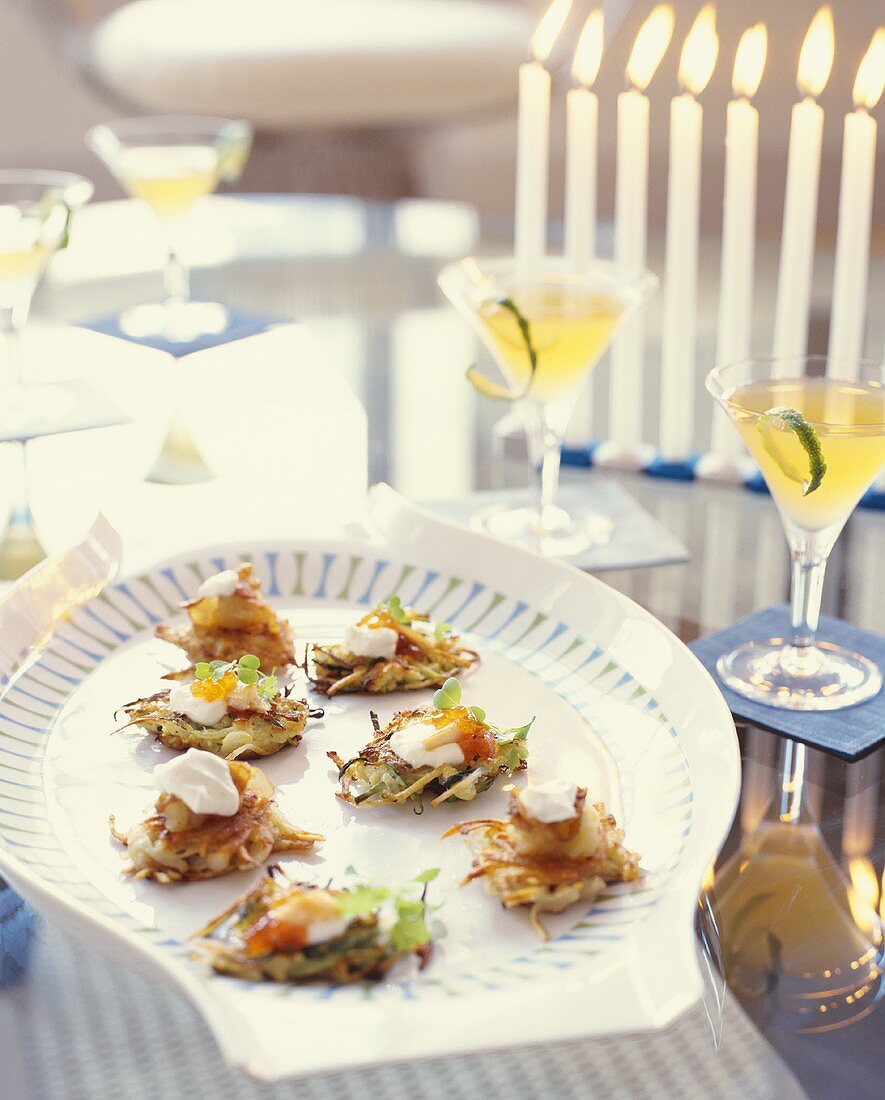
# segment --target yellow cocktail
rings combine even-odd
[[[141,148],[129,148],[121,152],[118,169],[119,180],[130,194],[145,201],[162,222],[183,217],[198,199],[214,191],[218,181],[219,160],[217,151],[211,146],[191,145],[158,145]]]
[[[885,367],[861,362],[837,363],[818,356],[797,359],[750,360],[718,368],[707,376],[707,388],[725,409],[759,466],[780,513],[791,552],[793,565],[791,610],[779,637],[747,642],[718,659],[717,670],[725,685],[740,694],[771,706],[807,711],[838,710],[869,699],[883,687],[880,669],[865,656],[816,637],[827,556],[855,506],[885,463]]]
[[[843,523],[885,463],[885,388],[871,382],[866,384],[822,378],[754,381],[737,389],[727,401],[733,421],[758,465],[774,498],[798,526],[813,532]],[[760,415],[777,408],[792,408],[801,413],[817,435],[827,470],[814,492],[805,493],[803,480],[796,477],[809,467],[808,454],[794,431],[778,425],[776,416],[768,424],[760,423]]]
[[[10,251],[3,251],[0,245],[0,283],[38,279],[49,257],[49,251],[47,247],[36,241],[31,247],[24,249],[14,249]]]
[[[500,538],[528,545],[550,556],[570,557],[611,538],[612,521],[579,504],[567,512],[555,505],[561,451],[565,430],[578,396],[581,383],[610,345],[613,335],[626,316],[642,304],[658,284],[654,276],[645,271],[625,268],[607,261],[593,260],[577,268],[565,258],[544,257],[540,270],[526,277],[514,258],[489,259],[468,258],[445,268],[438,278],[440,287],[475,330],[486,349],[490,352],[504,383],[472,365],[467,376],[479,394],[503,402],[513,402],[524,424],[531,466],[538,476],[539,489],[537,505],[514,508],[496,505],[473,516],[472,524]]]
[[[533,373],[526,351],[526,344],[515,315],[494,299],[478,303],[478,316],[513,387],[522,391],[530,381],[526,396],[543,404],[574,393],[584,374],[592,368],[609,346],[615,329],[628,303],[616,296],[587,289],[572,287],[509,288],[505,286],[501,290],[517,307],[530,324],[531,339],[537,355],[537,364]]]
[[[188,271],[179,254],[185,220],[197,201],[213,192],[221,180],[234,180],[242,169],[251,146],[251,126],[242,120],[180,115],[122,119],[93,127],[86,135],[87,144],[101,158],[129,195],[148,204],[160,224],[168,257],[163,274],[166,301],[131,307],[122,314],[119,325],[125,334],[135,337],[157,336],[170,343],[188,343],[203,335],[223,332],[229,321],[228,311],[218,302],[191,302]]]

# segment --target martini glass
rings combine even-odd
[[[606,261],[592,261],[577,271],[565,259],[545,257],[543,270],[527,279],[519,274],[514,258],[490,259],[469,258],[447,266],[437,278],[441,289],[476,331],[506,381],[506,387],[480,384],[480,392],[514,399],[526,432],[530,461],[537,475],[537,503],[521,508],[494,506],[473,516],[472,525],[505,540],[526,545],[554,557],[574,556],[593,545],[605,544],[611,537],[612,523],[585,507],[570,514],[556,504],[563,437],[584,377],[607,350],[619,325],[648,298],[657,285],[657,278],[645,270],[631,270]]]
[[[0,175],[0,324],[6,349],[6,371],[0,387],[0,438],[15,448],[15,471],[12,479],[13,499],[10,520],[0,544],[0,580],[15,579],[45,556],[33,527],[29,505],[25,446],[29,439],[44,432],[70,408],[71,397],[55,387],[29,384],[22,368],[18,338],[29,314],[33,294],[53,254],[66,245],[73,212],[89,200],[93,192],[92,182],[76,174],[47,170],[1,170]]]
[[[858,502],[885,463],[885,367],[860,361],[838,363],[821,356],[794,359],[750,360],[714,369],[707,377],[707,389],[724,408],[758,464],[780,514],[792,557],[791,637],[751,641],[720,657],[716,668],[725,684],[741,695],[772,706],[807,711],[839,710],[871,698],[882,688],[882,673],[872,661],[843,647],[816,638],[826,561],[838,536]]]
[[[188,343],[203,335],[223,333],[229,321],[227,309],[219,303],[191,301],[188,272],[180,257],[181,227],[198,199],[214,191],[219,182],[237,180],[243,169],[251,146],[252,128],[246,121],[194,116],[159,116],[123,119],[93,127],[86,135],[87,144],[101,159],[130,196],[144,200],[157,218],[167,251],[164,279],[165,302],[140,305],[125,311],[119,320],[123,332],[132,337],[157,337],[172,343]]]

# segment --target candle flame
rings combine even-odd
[[[701,888],[702,892],[708,892],[712,890],[715,882],[715,874],[716,860],[715,857],[709,864],[703,876]]]
[[[627,70],[627,77],[630,83],[641,91],[645,90],[653,77],[670,43],[675,23],[674,11],[670,4],[659,4],[652,11],[638,32],[629,60]]]
[[[798,69],[797,84],[801,94],[812,97],[818,97],[826,86],[833,65],[835,45],[832,9],[827,4],[818,10],[807,31],[801,50]]]
[[[578,82],[588,88],[595,82],[601,63],[604,40],[604,16],[601,8],[590,13],[586,21],[578,42],[572,66],[572,74]]]
[[[853,920],[857,927],[867,935],[872,935],[878,931],[879,923],[876,909],[879,898],[879,882],[873,865],[868,857],[852,857],[848,865],[850,884],[847,897]]]
[[[859,67],[853,91],[854,105],[859,108],[873,109],[878,102],[885,88],[885,28],[880,27],[875,33],[868,49]]]
[[[715,4],[709,3],[704,6],[698,14],[685,40],[680,58],[679,71],[679,81],[684,90],[696,96],[705,89],[712,75],[718,55],[719,41],[716,32],[716,15]]]
[[[749,99],[755,95],[760,83],[767,56],[767,30],[765,24],[758,23],[744,32],[739,43],[735,59],[732,84],[735,95]]]
[[[531,40],[531,48],[534,59],[540,62],[544,62],[548,59],[558,37],[562,30],[571,10],[572,0],[553,0],[538,25]]]

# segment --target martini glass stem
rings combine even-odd
[[[163,282],[165,296],[169,305],[180,305],[186,303],[189,299],[190,291],[188,270],[181,260],[175,242],[170,242],[167,246],[167,258],[163,273]]]
[[[555,502],[558,493],[563,436],[563,432],[551,425],[544,410],[532,405],[526,411],[525,422],[530,460],[537,479],[538,527],[540,533],[553,530],[556,525],[557,506]]]
[[[13,308],[4,309],[0,315],[0,331],[2,331],[6,357],[6,367],[4,385],[8,397],[14,398],[19,395],[24,383],[22,364],[20,337],[20,329],[26,310]]]
[[[811,534],[790,539],[792,564],[791,603],[791,641],[790,672],[797,676],[810,675],[816,672],[820,663],[820,654],[816,647],[817,634],[825,573],[830,546],[822,546]]]
[[[827,561],[826,557],[801,549],[793,552],[792,580],[791,619],[793,635],[793,645],[800,649],[814,646],[818,627],[823,585]]]

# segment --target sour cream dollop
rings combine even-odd
[[[394,656],[398,640],[398,633],[390,627],[382,627],[372,628],[367,626],[351,625],[346,628],[343,643],[345,649],[357,656],[376,658],[390,659]]]
[[[550,824],[576,818],[575,802],[578,792],[577,785],[561,779],[554,779],[523,789],[518,796],[520,806],[524,815],[544,824]]]
[[[453,722],[450,728],[452,741],[428,749],[424,742],[431,737],[436,738],[446,730],[424,722],[413,722],[396,731],[389,739],[390,746],[399,757],[410,766],[415,768],[427,766],[434,767],[445,764],[456,765],[463,765],[465,761],[464,753],[457,741],[459,730]]]
[[[200,725],[209,726],[215,725],[223,718],[227,711],[227,702],[225,698],[210,700],[194,695],[192,691],[192,682],[174,684],[169,693],[169,708],[178,713],[183,714],[192,721]]]
[[[239,584],[239,575],[235,570],[227,569],[207,578],[197,589],[197,595],[202,598],[229,596],[235,592]]]
[[[155,787],[160,791],[180,799],[193,813],[231,816],[239,810],[240,796],[231,776],[229,767],[226,761],[206,751],[191,748],[183,754],[166,763],[156,766],[153,773]]]

